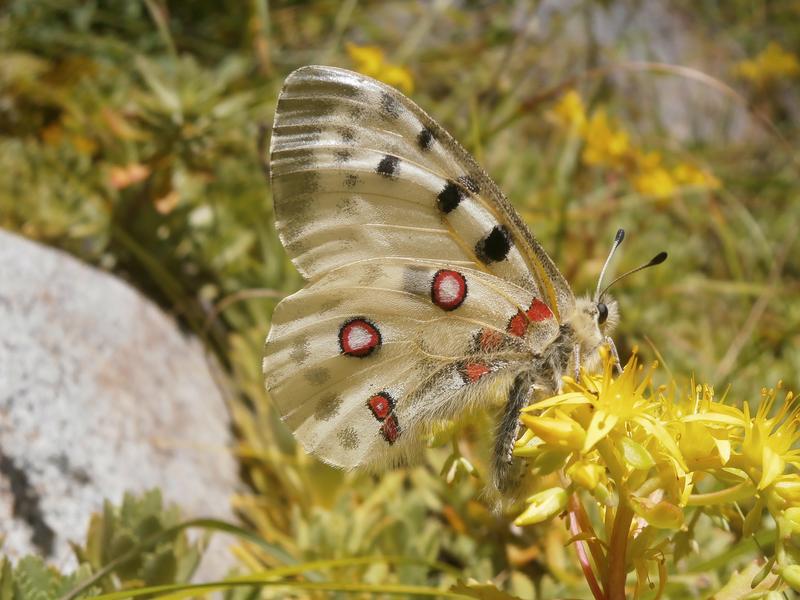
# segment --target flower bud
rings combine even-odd
[[[519,526],[536,524],[549,519],[561,512],[566,507],[568,498],[567,491],[559,487],[554,487],[535,494],[526,500],[529,505],[524,512],[515,519],[514,524]]]
[[[604,471],[603,467],[597,464],[586,461],[579,461],[570,466],[567,470],[567,474],[575,484],[590,491],[596,488]]]
[[[627,465],[636,470],[642,470],[647,471],[656,464],[648,450],[633,440],[627,437],[621,437],[620,442],[624,459]]]
[[[629,498],[633,511],[651,526],[662,529],[678,529],[682,526],[684,518],[682,510],[677,506],[664,500],[656,502],[647,498],[640,498],[633,496]]]
[[[789,475],[777,480],[773,483],[772,490],[783,500],[792,505],[800,505],[800,477],[793,475]]]
[[[795,534],[800,533],[800,507],[789,507],[781,513],[780,526],[781,524],[781,533],[785,535],[788,534]]]
[[[784,581],[795,591],[800,591],[800,565],[789,565],[781,569],[780,574]]]

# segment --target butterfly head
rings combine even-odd
[[[612,247],[602,269],[594,296],[576,300],[575,310],[569,321],[581,346],[582,353],[592,353],[616,327],[619,321],[618,303],[607,293],[609,288],[620,280],[634,273],[661,263],[667,258],[666,252],[659,253],[648,262],[617,277],[610,283],[604,287],[602,285],[604,276],[613,256],[624,239],[624,230],[618,229]]]
[[[568,321],[574,332],[577,341],[581,347],[581,354],[587,356],[599,347],[615,328],[619,321],[618,302],[607,294],[599,301],[589,297],[576,298],[575,309]]]

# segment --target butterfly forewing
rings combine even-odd
[[[329,67],[307,67],[290,74],[280,96],[271,141],[271,178],[279,234],[291,258],[311,284],[277,306],[267,344],[264,368],[269,391],[283,418],[306,448],[332,464],[345,467],[402,463],[419,451],[422,435],[437,421],[504,399],[517,373],[530,367],[532,353],[547,346],[559,332],[559,314],[572,306],[574,298],[562,276],[491,181],[466,152],[425,113],[396,90],[359,74]]]
[[[447,260],[485,270],[525,288],[544,300],[557,316],[574,303],[569,286],[492,181],[459,144],[414,103],[394,89],[362,75],[330,67],[309,66],[290,74],[279,97],[271,145],[271,174],[279,234],[299,270],[310,279],[333,268],[369,256],[397,256]]]

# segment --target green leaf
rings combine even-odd
[[[0,600],[13,600],[13,574],[11,564],[7,558],[3,557],[2,560],[2,568],[0,568]]]
[[[145,559],[142,571],[142,578],[147,585],[158,585],[170,583],[174,581],[177,570],[177,562],[175,556],[171,547],[165,547],[160,552],[150,555]]]

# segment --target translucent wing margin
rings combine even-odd
[[[270,149],[271,178],[279,235],[299,271],[313,281],[340,267],[368,257],[395,257],[443,261],[450,265],[488,272],[534,294],[551,308],[557,320],[574,305],[574,297],[566,281],[494,183],[459,144],[417,105],[393,88],[362,75],[334,67],[312,66],[299,69],[288,77],[279,98]]]

